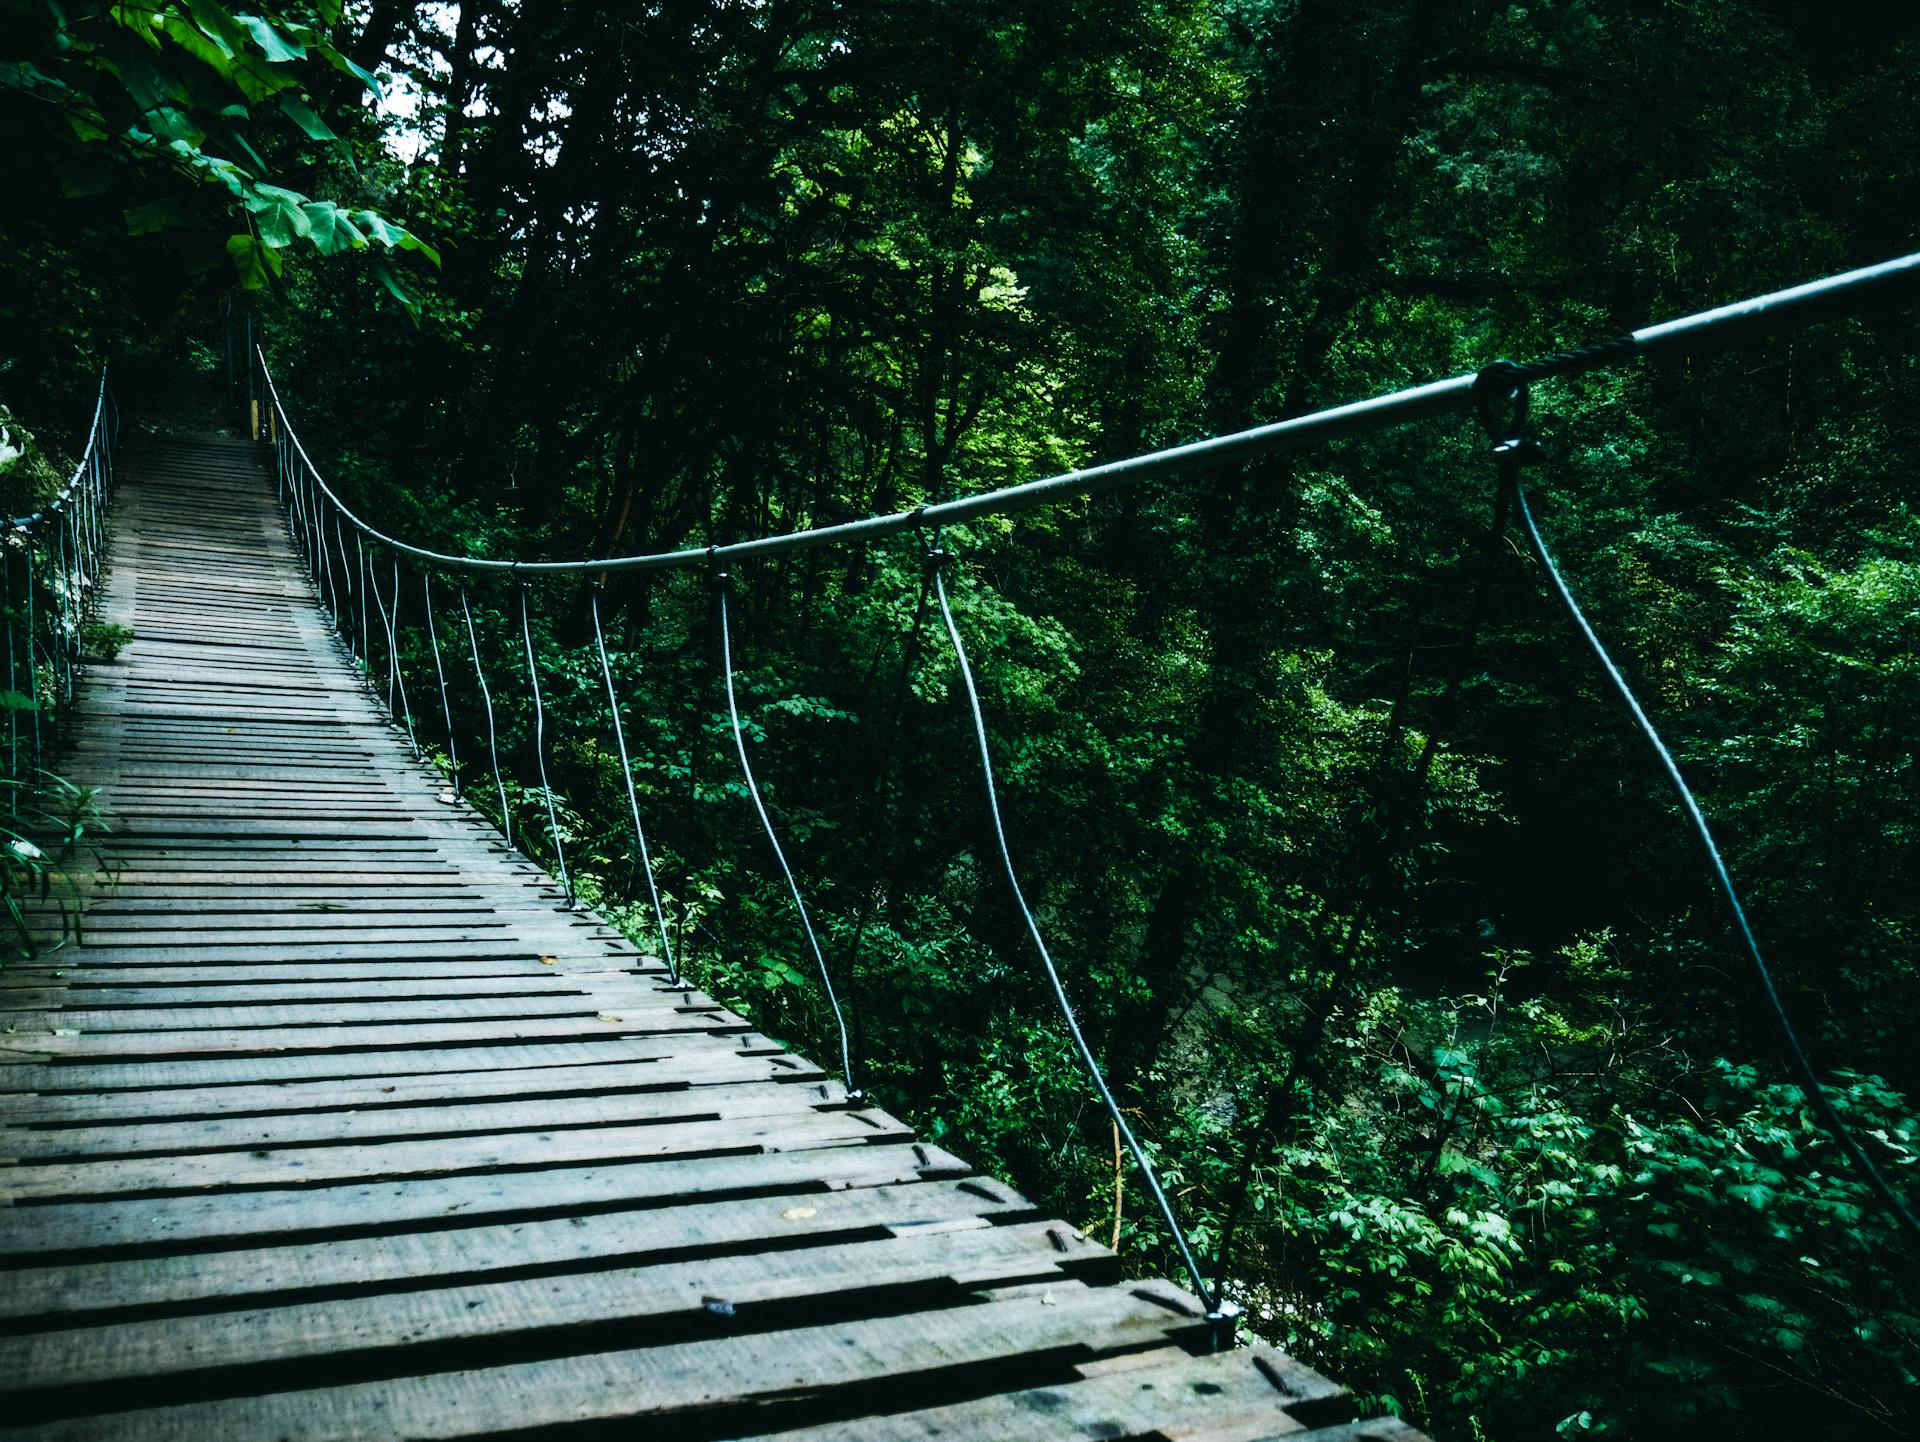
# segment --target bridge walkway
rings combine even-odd
[[[1414,1435],[1396,1422],[1352,1424],[1349,1398],[1311,1370],[1260,1346],[1215,1354],[1198,1304],[1167,1281],[1127,1279],[1112,1253],[870,1105],[697,990],[669,986],[661,968],[593,915],[563,910],[558,890],[412,756],[366,692],[312,599],[255,446],[211,436],[145,440],[123,455],[103,616],[135,630],[121,657],[86,674],[76,747],[59,765],[109,798],[119,874],[91,903],[84,940],[0,970],[0,1436],[54,1439],[334,1439],[608,1435],[701,1439],[1066,1438],[1394,1442]]]

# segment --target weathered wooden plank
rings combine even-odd
[[[104,1261],[114,1255],[154,1255],[217,1243],[224,1247],[284,1245],[293,1242],[474,1225],[510,1218],[561,1217],[709,1202],[735,1196],[806,1198],[851,1189],[968,1177],[972,1169],[939,1148],[916,1142],[906,1146],[832,1146],[813,1149],[602,1165],[578,1161],[546,1169],[441,1177],[425,1188],[411,1181],[360,1183],[295,1190],[266,1190],[48,1203],[16,1209],[0,1232],[0,1255],[28,1264],[35,1256]]]
[[[1145,1355],[1155,1365],[1131,1365],[1056,1385],[988,1395],[942,1406],[868,1416],[753,1437],[750,1442],[1009,1442],[1031,1442],[1037,1438],[1099,1438],[1127,1442],[1240,1442],[1283,1435],[1293,1442],[1324,1442],[1313,1427],[1345,1420],[1353,1411],[1349,1394],[1314,1371],[1270,1348],[1258,1347],[1194,1357],[1175,1349]],[[1405,1434],[1382,1430],[1379,1442],[1390,1442]]]
[[[166,1060],[239,1054],[400,1050],[429,1046],[486,1046],[512,1042],[571,1040],[581,1038],[662,1036],[683,1033],[741,1034],[751,1029],[744,1020],[724,1011],[600,1020],[597,1015],[560,1015],[542,1018],[501,1018],[439,1024],[411,1023],[396,1027],[343,1025],[327,1027],[256,1028],[244,1031],[190,1030],[159,1032],[98,1032],[76,1036],[24,1032],[0,1038],[0,1070],[9,1062],[34,1064],[61,1057],[91,1060],[144,1058]],[[0,1088],[8,1084],[0,1073]]]
[[[72,948],[72,954],[96,966],[127,965],[289,962],[322,965],[330,959],[341,961],[386,959],[419,961],[437,956],[458,961],[477,959],[514,959],[536,964],[541,954],[559,954],[525,946],[512,946],[506,938],[490,944],[450,941],[298,943],[279,945],[249,944],[218,947],[91,943]]]
[[[619,971],[562,972],[557,967],[508,962],[495,977],[445,977],[447,966],[422,978],[407,979],[381,968],[359,981],[291,976],[276,980],[268,968],[260,968],[266,979],[249,982],[206,981],[220,976],[220,968],[173,969],[196,979],[162,985],[149,970],[120,985],[117,980],[128,968],[112,968],[102,974],[117,979],[107,985],[96,979],[68,986],[25,987],[18,983],[31,972],[10,976],[0,995],[8,1011],[38,1009],[49,1004],[83,1008],[91,1014],[137,1009],[153,1014],[173,1014],[168,1009],[207,1007],[240,1008],[267,1013],[312,1003],[341,1007],[360,1004],[394,1006],[433,1000],[478,1001],[488,998],[594,996],[631,1006],[678,1005],[684,993],[652,982],[641,987],[621,986]],[[450,1014],[433,1009],[435,1020]],[[95,975],[81,968],[78,977]]]
[[[211,1032],[230,1033],[235,1046],[248,1049],[250,1033],[260,1030],[349,1029],[364,1033],[374,1026],[390,1027],[497,1018],[519,1021],[548,1017],[592,1017],[606,1025],[643,1019],[650,1029],[670,1029],[680,1008],[676,992],[666,1001],[657,996],[622,1000],[624,1016],[601,1015],[585,992],[556,982],[551,995],[500,995],[471,1000],[399,996],[390,1000],[376,997],[351,1002],[240,1006],[213,1003],[194,1007],[149,1007],[112,1011],[74,1007],[55,1013],[17,1013],[12,1019],[22,1025],[37,1022],[75,1028],[109,1048],[129,1036],[147,1033],[187,1034],[181,1044],[198,1045],[193,1039]],[[171,1037],[157,1035],[143,1044],[150,1049],[172,1045]],[[374,1039],[376,1044],[396,1040],[390,1035]]]
[[[20,1165],[0,1170],[0,1201],[17,1203],[42,1199],[186,1191],[208,1188],[281,1187],[410,1176],[423,1178],[509,1167],[536,1168],[576,1162],[605,1162],[848,1144],[900,1143],[911,1139],[910,1129],[883,1113],[868,1111],[819,1111],[799,1107],[783,1115],[757,1115],[725,1120],[440,1138],[421,1141],[386,1141],[354,1147],[329,1146],[69,1164]],[[769,1109],[784,1089],[767,1086]]]
[[[0,1093],[118,1092],[135,1089],[182,1089],[301,1080],[315,1081],[473,1070],[601,1064],[609,1061],[729,1052],[776,1053],[780,1049],[756,1033],[727,1031],[628,1036],[605,1027],[588,1034],[522,1042],[503,1036],[468,1037],[466,1045],[431,1044],[420,1048],[310,1051],[293,1055],[265,1053],[230,1057],[130,1059],[93,1057],[83,1050],[61,1061],[0,1065]]]
[[[238,1118],[203,1117],[187,1121],[96,1122],[74,1127],[33,1124],[0,1126],[0,1152],[20,1167],[9,1175],[20,1176],[28,1164],[49,1165],[54,1159],[96,1163],[103,1158],[143,1158],[265,1148],[287,1148],[586,1127],[774,1116],[845,1105],[845,1087],[830,1080],[781,1087],[760,1080],[681,1089],[616,1092],[583,1097],[500,1098],[468,1105],[433,1096],[390,1106]]]
[[[457,1438],[595,1421],[699,1418],[703,1436],[723,1435],[746,1417],[810,1420],[858,1414],[879,1398],[917,1392],[934,1401],[996,1385],[1040,1382],[1083,1359],[1200,1336],[1207,1327],[1166,1284],[1094,1289],[1068,1283],[975,1306],[621,1351],[185,1405],[52,1423],[20,1434],[51,1439],[98,1437],[204,1442],[207,1437],[273,1437],[285,1442],[348,1442],[372,1435],[417,1438]]]
[[[395,991],[424,995],[432,992],[413,990],[413,984],[461,983],[489,979],[522,979],[535,975],[535,966],[521,957],[503,960],[452,958],[423,961],[344,961],[311,968],[283,964],[183,966],[160,964],[145,966],[121,964],[95,969],[80,951],[70,951],[50,966],[16,964],[0,974],[0,1005],[15,1006],[14,993],[45,989],[67,979],[75,1001],[83,1003],[126,987],[196,987],[202,994],[232,998],[262,983],[297,990],[330,987],[344,991],[372,982],[407,983]],[[649,985],[665,989],[664,971],[632,956],[602,954],[538,964],[538,975],[646,977]]]
[[[704,1056],[676,1056],[666,1068],[659,1057],[591,1066],[540,1067],[486,1071],[435,1071],[417,1075],[250,1086],[179,1088],[10,1098],[5,1108],[8,1128],[249,1116],[300,1115],[342,1110],[409,1106],[484,1098],[529,1098],[632,1091],[659,1091],[750,1081],[785,1083],[823,1080],[825,1074],[813,1063],[719,1050]]]
[[[463,915],[484,919],[503,915],[484,899],[458,891],[443,897],[434,893],[448,888],[389,889],[371,897],[360,888],[339,897],[289,895],[285,889],[258,887],[238,895],[206,888],[168,888],[187,891],[193,917],[201,926],[252,926],[259,917],[281,925],[280,918],[303,919],[303,924],[313,925],[313,918],[336,918],[356,926],[379,924],[389,919],[412,921],[424,916],[438,918]],[[155,897],[153,888],[142,887],[95,900],[86,917],[89,932],[145,927],[163,920],[171,926],[178,917],[180,897]]]
[[[31,1378],[34,1384],[8,1400],[20,1421],[140,1406],[158,1384],[175,1401],[256,1391],[275,1382],[298,1382],[320,1367],[334,1384],[386,1375],[401,1367],[441,1367],[485,1360],[483,1343],[503,1343],[519,1358],[660,1338],[679,1341],[771,1326],[824,1311],[899,1305],[889,1294],[906,1293],[923,1304],[960,1301],[969,1289],[1045,1280],[1109,1260],[1106,1250],[1077,1237],[1058,1252],[1044,1223],[995,1228],[976,1222],[962,1229],[916,1228],[900,1236],[648,1266],[618,1268],[147,1321],[134,1321],[0,1340],[0,1377]]]
[[[1035,1208],[1012,1190],[959,1181],[929,1181],[822,1193],[705,1201],[692,1197],[673,1207],[643,1207],[477,1225],[443,1218],[439,1227],[257,1248],[161,1255],[20,1269],[10,1274],[0,1316],[61,1323],[135,1315],[181,1316],[242,1302],[259,1306],[349,1292],[389,1294],[429,1283],[465,1282],[491,1273],[520,1275],[716,1255],[751,1247],[753,1255],[768,1255],[837,1238],[874,1237],[1033,1217]],[[1048,1256],[1088,1257],[1069,1238],[1059,1242],[1038,1238],[1037,1250]]]

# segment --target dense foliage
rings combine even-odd
[[[1920,20],[1750,0],[1671,6],[1624,0],[1127,0],[1037,7],[976,0],[282,6],[256,17],[198,2],[143,8],[196,65],[225,36],[253,129],[230,138],[196,71],[180,132],[142,126],[104,84],[124,53],[80,7],[0,6],[32,72],[0,101],[0,134],[18,154],[54,84],[131,130],[96,139],[116,189],[77,190],[42,146],[0,223],[1,388],[44,426],[76,412],[86,357],[128,348],[132,377],[191,342],[215,362],[244,231],[274,257],[239,273],[313,453],[360,504],[400,535],[507,557],[605,555],[693,546],[910,506],[1553,348],[1914,248],[1920,205]],[[1911,1435],[1920,1416],[1918,1263],[1806,1113],[1663,786],[1513,544],[1487,541],[1493,482],[1484,439],[1466,417],[946,533],[1025,885],[1122,1097],[1251,1327],[1448,1438]],[[1920,519],[1911,511],[1920,387],[1910,315],[1888,309],[1767,342],[1539,388],[1538,505],[1573,577],[1714,814],[1796,1018],[1864,1144],[1909,1196],[1920,1190],[1906,1024],[1920,1001]],[[755,764],[810,894],[872,1093],[1155,1268],[1170,1257],[1077,1070],[994,861],[951,652],[921,611],[917,542],[767,559],[737,568],[734,643]],[[704,575],[613,573],[602,605],[668,919],[688,971],[779,1034],[831,1051],[825,1006],[731,757]],[[644,942],[652,930],[581,592],[544,587],[537,622],[555,800],[582,889]],[[469,595],[496,701],[516,837],[550,851],[512,592],[479,585]],[[441,263],[297,238],[268,174],[397,248],[431,242]],[[422,737],[444,750],[417,576],[407,578],[405,663]],[[493,806],[477,690],[449,671],[463,780]],[[163,169],[218,172],[149,236]],[[349,82],[357,66],[386,78],[380,105]],[[438,581],[441,636],[458,635],[453,592]]]

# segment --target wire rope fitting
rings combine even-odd
[[[1244,1310],[1236,1303],[1222,1296],[1217,1298],[1212,1309],[1205,1313],[1205,1319],[1210,1325],[1212,1350],[1216,1352],[1230,1351],[1236,1346],[1238,1321]]]
[[[1479,372],[1472,383],[1471,392],[1480,421],[1490,438],[1497,443],[1519,439],[1524,436],[1530,413],[1530,390],[1522,368],[1510,360],[1501,359],[1492,363]],[[1500,413],[1503,406],[1508,408],[1505,414]]]

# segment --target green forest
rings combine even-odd
[[[594,559],[721,545],[970,495],[1588,342],[1920,249],[1920,14],[1769,0],[1068,0],[662,0],[649,4],[0,0],[0,500],[17,516],[63,485],[88,427],[103,362],[128,425],[247,424],[253,339],[318,471],[370,524],[419,546],[514,561]],[[1182,1276],[1176,1250],[1081,1066],[999,861],[960,670],[926,580],[933,543],[982,701],[1011,856],[1096,1057],[1240,1325],[1446,1442],[1566,1437],[1899,1438],[1920,1429],[1920,1248],[1860,1179],[1796,1085],[1768,1007],[1668,785],[1508,521],[1487,433],[1463,407],[1423,422],[929,532],[740,561],[728,581],[731,660],[745,742],[846,1015],[854,1086],[1152,1273]],[[1920,1055],[1902,1030],[1920,1011],[1920,373],[1913,313],[1896,298],[1812,325],[1535,384],[1529,496],[1571,584],[1700,796],[1799,1032],[1838,1112],[1897,1192],[1920,1199]],[[669,949],[690,980],[820,1060],[840,1055],[834,1015],[735,755],[710,576],[701,568],[525,580],[543,712],[527,691],[517,577],[486,578],[462,581],[393,568],[397,645],[366,656],[434,764],[515,840],[645,948],[660,940],[607,703],[617,693]],[[59,685],[38,675],[6,693],[10,713],[57,719]],[[491,682],[497,783],[474,662]]]

